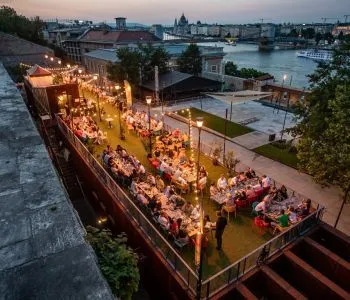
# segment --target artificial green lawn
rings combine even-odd
[[[230,220],[228,225],[225,230],[223,237],[223,251],[219,252],[215,249],[216,245],[216,240],[209,235],[209,245],[205,254],[203,272],[205,278],[215,274],[224,268],[238,260],[264,243],[272,237],[269,233],[261,233],[256,227],[250,214],[250,209],[246,209],[238,212],[237,219],[230,215]],[[103,104],[106,113],[105,118],[109,115],[115,120],[112,122],[113,128],[109,129],[106,121],[98,122],[98,126],[104,131],[108,132],[108,142],[114,149],[118,143],[126,148],[129,153],[134,154],[149,171],[152,170],[146,156],[146,152],[141,140],[135,133],[126,131],[126,140],[122,142],[119,138],[119,127],[117,115],[117,109],[109,104]],[[220,166],[214,166],[208,157],[201,155],[200,160],[205,167],[209,174],[208,178],[209,182],[216,181],[222,173],[226,174],[227,170]],[[205,214],[209,215],[212,221],[216,221],[216,211],[220,209],[219,205],[215,202],[209,199],[208,193],[203,198]],[[182,256],[189,265],[195,270],[194,261],[194,247],[188,247],[182,251]],[[192,193],[185,196],[186,200],[196,204],[195,195],[196,194]],[[95,146],[95,154],[96,156],[101,154],[106,145]],[[89,95],[86,91],[85,96]]]
[[[298,159],[297,158],[296,153],[290,152],[286,149],[281,149],[277,147],[272,144],[267,144],[252,150],[255,152],[269,158],[280,162],[291,167],[296,168],[297,168]]]
[[[190,107],[191,115],[192,120],[194,120],[198,117],[204,117],[204,126],[211,129],[216,131],[222,134],[225,134],[225,119],[215,115],[208,113],[196,108]],[[231,138],[232,138],[254,131],[247,127],[233,122],[228,120],[227,125],[226,135]],[[188,118],[188,112],[185,110],[178,110],[177,114],[186,118]]]

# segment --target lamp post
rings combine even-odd
[[[287,96],[287,94],[284,94],[284,98],[287,97],[287,107],[286,107],[284,119],[283,126],[281,133],[281,137],[280,140],[282,141],[283,136],[285,127],[286,119],[289,107],[289,104],[290,96]]]
[[[102,120],[101,116],[100,103],[99,98],[99,94],[97,91],[97,99],[98,111],[100,123]],[[94,75],[93,78],[95,81],[98,79],[98,75]]]
[[[119,85],[115,85],[115,89],[117,90],[118,108],[118,117],[119,125],[120,139],[123,140],[125,139],[122,129],[121,117],[121,113],[122,105],[120,101],[119,100],[118,94],[120,87]]]
[[[283,77],[281,89],[281,93],[279,97],[278,105],[277,110],[277,114],[279,111],[279,106],[281,105],[280,101],[281,103],[281,98],[284,86],[285,80],[287,79],[287,75],[285,74],[284,73]],[[276,104],[277,106],[277,101]]]
[[[150,110],[152,99],[149,95],[147,98],[146,96],[146,102],[148,106],[148,113],[149,129],[149,141],[150,153],[152,157],[152,142],[151,125],[151,115]]]
[[[198,278],[196,289],[196,300],[201,298],[202,277],[203,253],[202,248],[203,226],[203,198],[201,193],[199,202],[200,208],[200,225],[198,233],[197,231],[195,250],[195,259],[196,267]],[[200,147],[201,131],[204,121],[202,117],[197,117],[196,123],[198,130],[198,145],[197,149],[198,153],[197,162],[196,188],[197,195],[199,192],[199,181],[200,159]]]

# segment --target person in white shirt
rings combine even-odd
[[[139,194],[138,193],[137,182],[133,179],[131,183],[130,189],[133,195]]]
[[[227,181],[225,177],[224,178],[224,174],[223,173],[219,179],[218,178],[217,184],[217,188],[220,190],[226,190],[227,186]]]
[[[266,212],[267,206],[265,199],[264,198],[261,202],[256,205],[255,210],[257,212]]]
[[[159,171],[165,172],[165,170],[169,168],[169,166],[166,161],[166,159],[164,159],[161,164],[159,169],[161,170]]]
[[[228,184],[230,185],[228,186],[232,186],[230,187],[237,185],[239,181],[239,175],[236,176],[235,176],[230,180],[229,180]]]
[[[174,176],[173,174],[174,179],[178,180],[179,176],[180,178],[183,172],[183,170],[181,167],[179,168],[175,171]]]
[[[262,183],[264,188],[266,188],[270,186],[270,178],[268,176],[264,175],[262,177]]]
[[[146,205],[149,203],[149,202],[144,195],[145,194],[141,191],[140,191],[137,196],[137,199],[141,204]]]
[[[138,173],[141,174],[145,174],[146,172],[145,167],[141,164],[139,164],[138,169]]]
[[[198,181],[199,189],[202,190],[204,188],[207,182],[207,178],[208,177],[204,176]]]
[[[211,183],[210,190],[210,196],[211,198],[215,196],[218,192],[217,187],[216,189],[215,183]]]
[[[168,230],[170,226],[168,217],[167,216],[163,211],[159,216],[158,219],[158,221],[163,228],[167,230]]]

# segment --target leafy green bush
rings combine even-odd
[[[138,255],[130,248],[126,246],[127,238],[125,234],[121,234],[116,237],[113,236],[110,230],[104,229],[100,229],[90,226],[86,226],[87,234],[86,238],[93,248],[97,256],[100,268],[112,291],[117,297],[128,300],[132,298],[133,293],[137,291],[140,278],[138,267],[137,265],[138,261]]]

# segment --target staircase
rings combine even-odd
[[[71,202],[78,213],[81,220],[84,226],[91,225],[95,225],[97,217],[92,207],[89,202],[84,193],[83,186],[83,182],[80,181],[76,173],[72,164],[68,158],[68,162],[63,155],[63,146],[58,142],[56,131],[54,127],[52,127],[47,129],[47,135],[49,140],[49,144],[52,151],[53,160],[57,169],[60,174],[61,178],[70,198]]]

